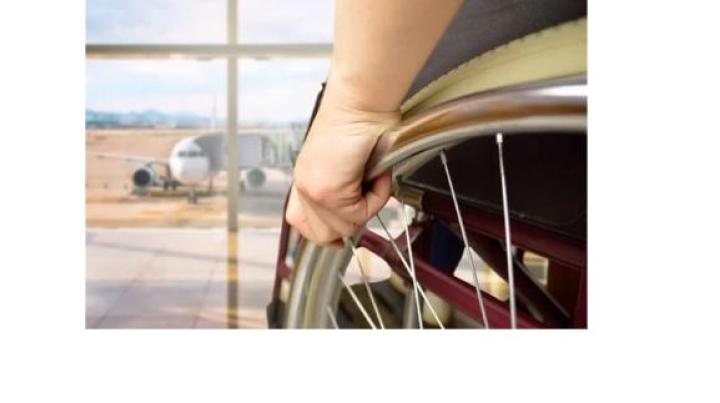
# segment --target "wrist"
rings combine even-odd
[[[394,125],[400,121],[401,115],[399,108],[375,108],[364,98],[350,87],[329,79],[325,89],[321,105],[313,125],[326,126],[334,126],[360,123],[365,124],[370,124],[376,127],[389,127]]]
[[[391,88],[378,88],[379,83],[369,79],[351,69],[341,68],[334,63],[328,78],[325,96],[328,100],[328,104],[339,106],[346,109],[359,111],[368,113],[391,114],[399,113],[400,107],[401,99],[394,95]]]

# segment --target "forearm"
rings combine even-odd
[[[463,0],[337,0],[335,14],[335,40],[327,91],[328,102],[341,102],[347,106],[365,111],[382,112],[393,112],[397,111],[409,87],[461,5]]]
[[[308,239],[321,244],[330,244],[355,233],[384,206],[391,193],[391,175],[386,174],[374,180],[369,188],[362,188],[365,167],[379,136],[400,120],[400,105],[409,87],[461,5],[462,0],[337,0],[335,16],[335,40],[330,74],[321,105],[309,131],[295,165],[293,185],[286,212],[286,219]]]

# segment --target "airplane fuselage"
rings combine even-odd
[[[197,186],[211,179],[217,173],[211,170],[209,157],[201,147],[195,142],[195,138],[187,138],[180,141],[173,147],[169,160],[169,166],[172,177],[184,185],[189,186]]]
[[[175,189],[178,185],[189,187],[194,196],[196,188],[204,184],[208,184],[208,190],[212,189],[213,178],[221,171],[226,169],[226,161],[227,149],[223,133],[212,133],[204,135],[189,137],[179,141],[173,146],[168,159],[161,159],[139,156],[97,153],[93,154],[97,158],[117,159],[140,163],[132,174],[133,192],[140,195],[147,193],[148,187],[161,185],[165,190]],[[266,177],[263,167],[277,165],[277,151],[271,141],[261,135],[251,134],[240,136],[237,146],[237,154],[240,160],[240,187],[252,189],[259,188],[265,183]],[[165,167],[164,172],[156,170],[158,166]]]

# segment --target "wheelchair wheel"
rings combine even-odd
[[[276,306],[274,323],[287,328],[438,328],[455,327],[586,328],[586,24],[584,19],[545,29],[473,59],[425,88],[403,105],[403,124],[382,136],[370,161],[366,176],[368,180],[391,168],[394,180],[393,196],[401,206],[394,233],[380,216],[342,250],[309,244],[284,223],[273,302]],[[389,279],[368,283],[356,248],[363,248],[390,267]],[[348,284],[346,271],[351,262],[359,267],[364,282]],[[505,288],[493,289],[486,280],[491,276]],[[471,275],[459,273],[471,265]]]

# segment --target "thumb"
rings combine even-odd
[[[366,203],[366,215],[365,220],[366,222],[385,206],[391,194],[392,184],[392,174],[390,170],[373,180],[372,186],[368,192],[363,196]]]

